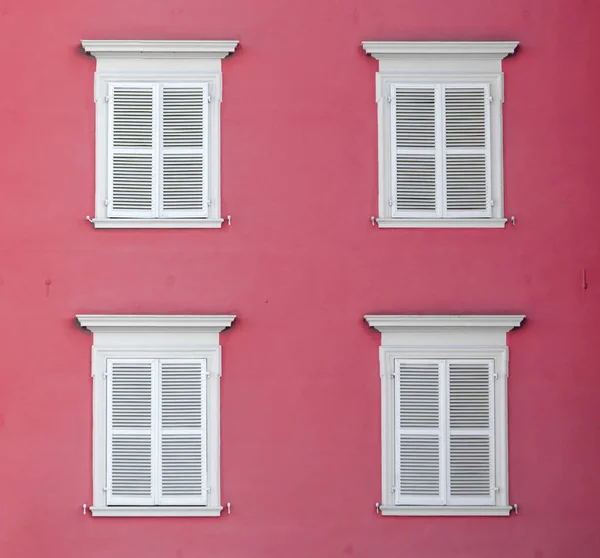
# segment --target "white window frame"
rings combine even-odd
[[[218,228],[222,227],[220,184],[220,107],[222,96],[221,60],[235,51],[238,41],[105,41],[85,40],[81,42],[83,51],[97,59],[94,87],[94,99],[96,106],[96,161],[95,218],[88,218],[96,228]],[[208,152],[206,185],[207,215],[201,218],[166,217],[154,218],[126,218],[110,217],[108,213],[109,187],[109,118],[109,87],[113,84],[189,85],[200,84],[207,87],[209,97],[207,121],[206,148]]]
[[[503,228],[507,220],[504,215],[502,108],[504,97],[504,82],[502,70],[502,59],[515,51],[519,42],[392,42],[366,41],[362,43],[364,51],[379,61],[379,71],[376,77],[376,93],[378,121],[378,185],[379,190],[377,223],[380,228]],[[490,130],[490,216],[473,217],[445,216],[415,217],[395,214],[393,177],[395,173],[392,155],[393,147],[392,88],[396,85],[485,85],[489,86],[491,101],[489,108]]]
[[[222,510],[220,488],[220,405],[221,347],[219,343],[219,333],[233,324],[235,315],[76,315],[80,326],[93,333],[91,368],[93,384],[93,504],[90,509],[93,516],[129,516],[133,517],[150,516],[219,516]],[[107,409],[107,362],[112,359],[205,359],[207,364],[207,398],[206,402],[207,422],[207,482],[208,486],[207,505],[177,506],[157,505],[153,506],[107,505],[107,438],[106,431]]]
[[[381,333],[380,352],[382,464],[382,496],[379,508],[382,515],[396,516],[509,516],[512,507],[509,503],[508,480],[508,424],[507,405],[508,349],[506,342],[506,333],[520,325],[525,316],[518,315],[365,315],[365,322]],[[495,484],[497,488],[494,505],[487,506],[439,505],[397,505],[394,491],[396,471],[396,441],[395,384],[394,380],[395,364],[398,359],[438,360],[463,359],[492,360],[495,378],[494,422]]]

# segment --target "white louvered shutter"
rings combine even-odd
[[[206,358],[196,360],[161,360],[159,364],[160,384],[159,455],[160,481],[159,504],[168,505],[207,505],[207,423],[206,410],[207,364]]]
[[[494,388],[493,361],[461,360],[450,360],[447,365],[448,369],[449,415],[449,449],[448,466],[449,478],[448,503],[455,505],[495,505],[494,468]]]
[[[445,503],[445,453],[443,383],[442,362],[430,360],[399,360],[395,361],[395,412],[396,460],[395,500],[397,505],[441,505]]]
[[[489,84],[480,85],[443,85],[444,143],[444,215],[448,217],[491,217],[490,132],[490,117],[489,113],[490,99]]]
[[[157,175],[156,146],[156,127],[155,119],[156,87],[145,84],[109,84],[108,117],[108,188],[107,213],[108,217],[133,218],[150,218],[155,216]]]
[[[151,360],[107,360],[107,505],[150,505],[154,504],[153,489],[154,480],[153,455],[153,364]]]
[[[392,180],[395,198],[392,202],[393,214],[399,217],[411,217],[434,218],[442,215],[438,191],[441,186],[438,109],[439,103],[439,94],[435,86],[420,85],[400,86],[393,87],[392,106],[393,176]]]
[[[162,109],[161,114],[161,170],[160,215],[165,218],[206,217],[208,213],[207,185],[207,136],[208,92],[206,84],[162,85],[161,90]]]

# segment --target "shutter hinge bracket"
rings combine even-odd
[[[391,96],[387,96],[386,99],[387,102],[391,104],[392,102],[392,98]]]
[[[499,377],[497,373],[493,373],[493,378],[497,380]]]
[[[104,99],[107,104],[110,100],[110,96],[106,95],[104,98]]]
[[[490,94],[490,96],[488,96],[488,102],[491,104],[493,102],[493,98]]]
[[[393,201],[390,197],[388,204],[391,208],[393,205]]]
[[[395,493],[396,491],[396,487],[394,486],[392,486],[392,493]]]
[[[208,204],[206,205],[210,207],[212,203],[210,199],[207,199],[206,203]]]
[[[109,374],[109,372],[105,370],[103,373],[103,378],[107,378]]]
[[[209,95],[207,97],[207,102],[210,103],[212,102],[212,97],[213,96]]]
[[[209,495],[211,492],[211,488],[209,485],[206,490]]]
[[[104,205],[108,207],[110,202],[109,203],[109,199],[105,199],[104,201]]]
[[[103,486],[103,491],[106,492],[110,491],[109,490],[109,489],[106,485],[104,488]]]
[[[500,489],[499,487],[493,487],[492,490],[497,493],[501,490]]]

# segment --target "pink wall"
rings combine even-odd
[[[185,0],[105,0],[101,2],[4,0],[0,6],[0,65],[4,77],[0,98],[0,287],[2,358],[0,401],[0,556],[8,558],[176,558],[199,557],[256,558],[404,557],[417,558],[594,558],[600,555],[598,462],[600,458],[598,346],[600,307],[598,122],[600,115],[598,5],[590,0],[267,0],[216,2]],[[89,373],[91,337],[74,326],[75,313],[237,313],[235,327],[222,336],[224,356],[222,388],[222,501],[232,501],[232,515],[214,519],[104,519],[81,515],[81,504],[91,502],[91,380]],[[525,312],[528,324],[510,335],[510,491],[521,512],[509,518],[381,518],[373,512],[380,495],[378,336],[361,321],[364,313]],[[239,52],[223,63],[222,183],[224,215],[232,214],[232,226],[217,230],[95,230],[85,220],[94,205],[94,107],[92,89],[95,61],[79,54],[79,39],[240,39]],[[359,43],[363,40],[520,40],[519,54],[506,61],[505,172],[507,214],[516,216],[517,226],[499,230],[378,230],[369,223],[377,204],[377,156],[374,87],[377,63],[363,54]],[[589,290],[581,289],[582,268],[588,269]]]

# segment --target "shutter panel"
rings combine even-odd
[[[153,491],[154,474],[153,467],[153,418],[152,401],[153,381],[152,360],[107,360],[107,476],[108,482],[107,505],[150,505],[154,504]]]
[[[206,453],[207,435],[206,413],[207,363],[206,359],[198,360],[160,360],[160,428],[159,443],[160,491],[159,504],[168,505],[207,505],[207,457]]]
[[[444,214],[448,217],[491,217],[491,197],[489,113],[489,85],[467,85],[444,85],[444,185],[445,189]]]
[[[109,89],[109,122],[108,129],[109,155],[108,184],[109,201],[107,211],[108,217],[135,218],[150,218],[154,216],[156,182],[155,161],[155,117],[154,110],[156,93],[153,85],[135,84],[110,84]]]
[[[417,360],[395,360],[396,440],[396,481],[395,496],[397,505],[440,505],[444,503],[445,489],[445,477],[444,462],[445,446],[443,422],[443,384],[442,365],[441,361]]]
[[[398,85],[393,88],[392,122],[393,160],[393,175],[392,180],[396,198],[393,202],[394,216],[401,217],[410,217],[433,218],[442,216],[438,190],[441,186],[441,156],[437,130],[439,125],[437,116],[439,101],[439,94],[437,86],[403,86]]]
[[[161,217],[206,217],[208,205],[206,186],[207,182],[207,151],[206,147],[207,135],[208,94],[206,84],[162,86],[161,140]]]
[[[449,479],[448,503],[456,505],[495,505],[494,477],[494,392],[493,361],[477,361],[473,360],[457,361],[448,361],[449,409]]]

